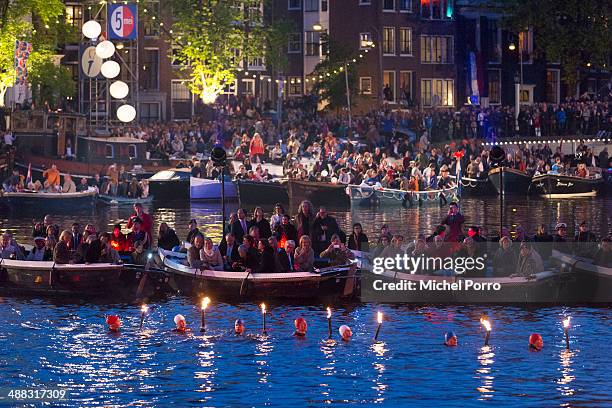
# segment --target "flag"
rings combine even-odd
[[[28,170],[25,183],[26,184],[26,188],[32,181],[32,177],[31,166],[31,162],[28,167]]]
[[[28,74],[27,65],[27,61],[32,51],[32,43],[16,40],[15,42],[14,65],[16,72],[16,83],[23,83],[27,80]]]

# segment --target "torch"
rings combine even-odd
[[[262,316],[262,320],[263,334],[267,334],[266,329],[266,307],[265,303],[261,303],[260,307],[261,309]]]
[[[143,327],[143,326],[145,315],[148,311],[148,306],[145,304],[144,303],[141,307],[141,314],[140,325],[140,329],[144,328]]]
[[[379,311],[378,313],[377,311],[377,318],[378,324],[374,339],[375,340],[377,340],[382,324],[383,320],[383,313]]]
[[[200,330],[201,332],[205,332],[206,320],[205,316],[205,312],[207,307],[210,303],[210,298],[208,297],[204,297],[201,303],[201,326]]]
[[[484,346],[489,346],[489,342],[491,329],[491,324],[487,318],[485,317],[484,317],[480,319],[480,323],[484,326],[486,330],[486,334],[485,339]]]
[[[569,328],[571,317],[572,316],[568,316],[567,318],[563,320],[564,334],[565,332],[566,348],[568,350],[570,350],[569,333]]]
[[[331,308],[329,307],[327,307],[327,312],[328,330],[328,338],[331,339],[332,337],[332,328],[331,315],[332,317]]]

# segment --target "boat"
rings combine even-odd
[[[496,167],[489,170],[488,178],[491,182],[497,194],[510,195],[527,195],[531,184],[531,177],[525,172],[507,167]]]
[[[220,200],[222,195],[222,187],[220,179],[210,179],[190,177],[190,200]],[[238,198],[236,188],[234,184],[229,176],[225,176],[224,183],[224,189],[225,199],[231,200]]]
[[[477,178],[461,177],[459,183],[460,181],[460,187],[458,193],[460,196],[469,197],[475,197],[492,195],[496,194],[496,191],[490,180],[487,178]],[[451,178],[455,178],[453,175]]]
[[[364,207],[393,206],[402,206],[406,208],[414,206],[429,205],[434,204],[439,205],[441,195],[444,195],[449,203],[457,199],[457,186],[448,189],[419,191],[408,191],[378,187],[363,184],[365,185],[349,185],[346,189],[351,201],[351,206]]]
[[[177,287],[180,293],[187,295],[212,294],[220,298],[228,298],[241,299],[245,298],[268,299],[312,299],[326,297],[350,297],[355,293],[357,286],[357,268],[355,264],[317,269],[313,272],[261,273],[203,270],[195,269],[185,265],[185,254],[158,249],[158,254],[165,270],[171,275],[172,285]]]
[[[302,201],[307,200],[311,202],[315,207],[322,206],[327,206],[333,208],[346,208],[350,207],[350,201],[349,197],[346,193],[346,185],[342,184],[327,182],[315,182],[289,179],[287,183],[289,200],[291,207],[297,207]]]
[[[90,299],[92,297],[123,299],[139,297],[149,297],[166,291],[167,276],[162,271],[148,271],[140,266],[104,263],[86,264],[57,264],[51,261],[25,261],[5,259],[0,259],[0,292],[11,295],[34,294],[55,297],[70,297]]]
[[[574,289],[571,293],[570,301],[574,303],[612,303],[612,268],[592,264],[594,260],[566,253],[553,249],[551,257],[551,261],[559,266],[561,270],[570,273],[572,278],[572,285]]]
[[[97,201],[102,204],[115,206],[116,205],[132,205],[137,203],[144,204],[148,204],[152,202],[154,197],[150,195],[144,198],[136,198],[119,196],[103,195],[97,195]]]
[[[246,180],[235,180],[239,202],[242,207],[254,206],[271,207],[278,203],[284,206],[289,206],[289,199],[286,181],[281,181],[261,182]]]
[[[603,187],[604,181],[600,174],[596,173],[593,177],[585,178],[574,176],[550,173],[534,176],[530,188],[530,193],[550,198],[592,197],[599,194]]]
[[[4,201],[6,205],[14,209],[39,208],[52,209],[55,211],[60,211],[64,210],[68,211],[77,208],[92,207],[95,202],[97,194],[97,189],[91,188],[86,191],[73,193],[38,192],[30,190],[26,190],[18,192],[8,192],[0,193],[0,201]]]
[[[190,184],[191,172],[189,168],[178,168],[159,171],[148,179],[149,185],[149,193],[154,196],[156,200],[189,200],[190,196]]]

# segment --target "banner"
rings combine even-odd
[[[27,66],[27,61],[32,51],[32,44],[24,41],[15,40],[15,44],[14,65],[16,72],[16,84],[25,83],[27,80],[28,75]]]
[[[134,4],[108,4],[108,26],[107,30],[108,34],[108,39],[113,40],[135,40],[137,37],[137,6]]]

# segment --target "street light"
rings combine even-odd
[[[521,93],[523,85],[523,51],[521,48],[521,43],[519,38],[518,49],[520,69],[520,84],[516,92],[515,99],[515,124],[517,131],[519,128],[519,124],[518,120],[520,108],[520,101]],[[516,51],[517,47],[513,41],[508,47],[510,51]]]

